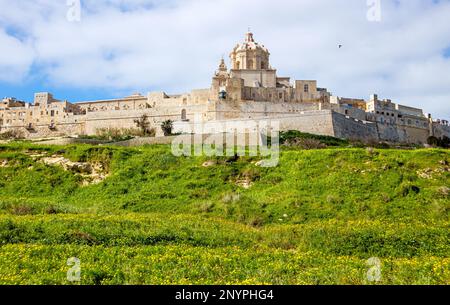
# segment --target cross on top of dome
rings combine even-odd
[[[246,34],[246,38],[245,41],[248,42],[254,42],[253,33],[252,34],[251,30],[249,26],[248,31]]]

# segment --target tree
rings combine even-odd
[[[164,134],[164,136],[168,136],[172,135],[173,125],[173,121],[169,120],[165,120],[161,125],[162,130]]]
[[[446,137],[448,136],[443,136],[442,138],[438,138],[433,136],[431,136],[427,139],[427,143],[432,146],[444,148],[450,148],[450,138]]]
[[[437,137],[431,136],[429,138],[428,136],[427,143],[428,145],[433,146],[438,146],[439,144],[439,139]]]
[[[138,119],[134,121],[139,128],[141,129],[143,137],[151,134],[152,132],[151,133],[150,123],[148,119],[148,115],[144,114]]]

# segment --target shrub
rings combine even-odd
[[[291,139],[284,143],[288,146],[292,147],[296,147],[304,149],[322,149],[328,147],[320,141],[315,139],[303,138],[294,138],[296,139]]]
[[[169,120],[165,120],[161,125],[161,128],[164,134],[164,136],[168,136],[172,135],[173,129],[173,121]]]
[[[81,244],[93,245],[97,244],[97,240],[91,235],[88,233],[86,233],[78,230],[73,232],[69,234],[71,241]]]
[[[134,121],[136,124],[139,129],[140,127],[140,134],[143,136],[148,136],[153,137],[157,134],[156,133],[155,129],[150,127],[150,123],[148,119],[148,115],[143,114],[139,119],[138,119]]]
[[[33,214],[33,208],[29,206],[25,205],[16,205],[11,208],[11,212],[12,214],[20,216],[29,215]]]
[[[154,128],[147,128],[146,126],[145,130],[141,129],[133,128],[101,128],[96,130],[96,136],[92,138],[103,140],[116,141],[121,141],[128,140],[134,137],[139,136],[155,136],[156,132]]]
[[[45,213],[48,214],[58,214],[59,211],[58,210],[55,206],[51,205],[52,206],[48,206],[45,210]]]
[[[418,186],[414,185],[409,182],[404,182],[399,186],[398,191],[399,195],[403,196],[404,197],[408,196],[410,194],[417,194],[420,192],[420,188]]]
[[[435,147],[450,148],[450,138],[443,136],[442,138],[438,138],[433,136],[430,136],[427,140],[427,144]]]
[[[376,147],[376,148],[383,149],[389,149],[390,147],[391,146],[387,143],[385,142],[381,142],[377,144]]]
[[[263,218],[259,216],[256,216],[249,221],[249,225],[253,227],[262,227],[264,224],[264,220]]]

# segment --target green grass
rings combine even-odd
[[[61,147],[15,143],[0,146],[0,165],[6,160],[7,165],[0,168],[0,284],[71,284],[66,280],[67,258],[78,257],[81,261],[83,284],[369,284],[366,274],[370,267],[365,262],[372,257],[379,257],[382,263],[382,284],[450,284],[450,223],[449,218],[450,154],[448,150],[430,149],[411,150],[344,148],[342,143],[336,143],[340,147],[317,150],[283,149],[277,168],[263,168],[255,166],[258,157],[243,157],[235,161],[226,158],[190,157],[173,157],[168,146],[160,145],[131,148],[79,145]],[[30,157],[41,153],[57,154],[78,162],[101,162],[109,172],[108,178],[97,185],[82,186],[82,177],[75,173],[41,163]],[[252,184],[249,189],[242,188],[237,182],[245,178]],[[214,160],[216,164],[205,168],[203,162]]]
[[[327,146],[333,146],[338,147],[347,146],[349,145],[349,141],[344,139],[334,138],[336,137],[328,136],[318,135],[300,132],[301,131],[289,130],[291,131],[280,132],[280,143],[285,143],[295,139],[311,139],[316,140],[323,144]]]

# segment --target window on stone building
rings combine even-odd
[[[187,120],[187,116],[186,109],[183,109],[181,113],[181,119],[182,121],[186,121]]]
[[[53,117],[55,114],[54,110],[51,110],[51,116]]]
[[[283,94],[281,93],[279,93],[279,98],[282,99],[283,98]]]
[[[309,92],[309,86],[310,85],[306,84],[304,86],[304,92],[307,93]]]

